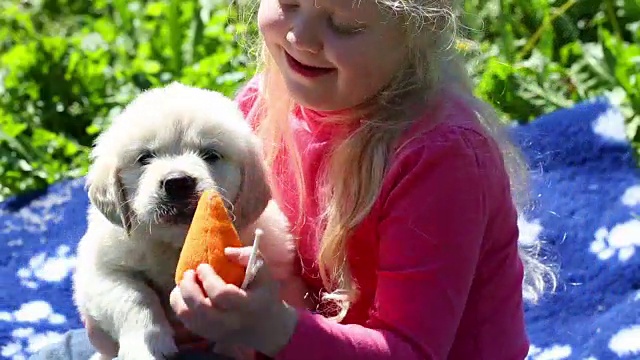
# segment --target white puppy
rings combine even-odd
[[[125,108],[108,129],[99,136],[92,152],[92,163],[87,178],[88,193],[91,204],[88,214],[88,229],[78,245],[77,266],[74,276],[74,300],[82,316],[91,319],[119,343],[119,360],[162,359],[178,352],[167,316],[174,314],[169,306],[169,295],[174,286],[174,274],[179,254],[200,194],[207,188],[216,188],[226,200],[244,245],[252,244],[255,227],[260,227],[264,231],[260,249],[265,258],[285,262],[293,257],[293,246],[287,231],[287,222],[270,198],[270,193],[259,154],[260,144],[233,101],[215,92],[173,83],[165,87],[146,91]]]

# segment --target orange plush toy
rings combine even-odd
[[[244,281],[246,271],[245,267],[229,260],[224,253],[225,247],[242,247],[238,234],[227,212],[220,194],[212,190],[207,190],[201,195],[194,216],[186,237],[178,262],[175,275],[176,285],[182,280],[184,272],[189,269],[195,270],[201,263],[208,263],[225,282],[241,287]]]

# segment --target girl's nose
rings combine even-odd
[[[292,46],[301,51],[309,52],[315,54],[319,53],[322,49],[323,45],[321,40],[318,35],[318,31],[302,26],[304,27],[296,27],[290,30],[286,35],[286,39]]]

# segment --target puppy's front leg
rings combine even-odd
[[[142,281],[120,273],[111,273],[84,279],[93,282],[84,284],[84,302],[81,306],[87,314],[95,320],[98,325],[110,334],[119,344],[118,360],[143,360],[162,359],[177,353],[177,348],[173,337],[174,333],[164,312],[159,299],[155,292]]]

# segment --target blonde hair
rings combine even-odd
[[[457,1],[435,0],[375,0],[381,9],[394,18],[403,22],[410,56],[406,64],[372,102],[349,118],[335,118],[330,121],[342,122],[357,121],[366,115],[367,121],[337,145],[327,161],[321,189],[322,227],[319,234],[320,242],[318,263],[324,287],[330,292],[323,295],[324,300],[334,305],[336,321],[341,321],[358,295],[357,285],[351,275],[347,260],[347,241],[351,233],[370,211],[379,193],[390,158],[399,138],[415,119],[411,108],[412,104],[423,105],[439,87],[453,88],[475,111],[480,121],[501,147],[510,177],[514,200],[520,209],[526,206],[527,168],[518,151],[501,132],[501,123],[493,108],[473,95],[473,87],[460,54],[453,45],[458,37],[457,17],[454,11]],[[266,162],[271,165],[281,151],[286,151],[294,170],[300,198],[304,193],[305,182],[302,176],[300,157],[293,141],[292,131],[288,125],[289,115],[295,105],[274,62],[264,44],[259,40],[259,68],[262,78],[257,110],[261,117],[257,130],[264,142]],[[535,302],[546,287],[546,278],[550,278],[555,287],[555,277],[550,268],[538,260],[539,244],[526,247],[520,243],[520,254],[525,267],[524,298]],[[361,167],[352,167],[353,163],[362,163]],[[298,204],[302,211],[302,197]]]

